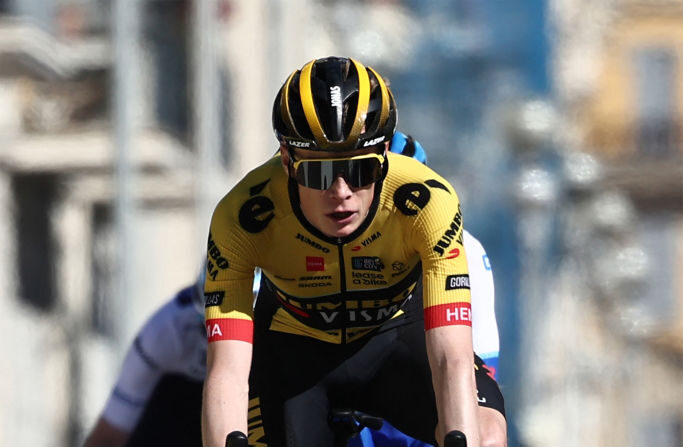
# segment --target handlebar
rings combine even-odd
[[[338,445],[346,446],[346,442],[352,437],[358,434],[363,428],[367,427],[376,430],[380,430],[384,422],[382,418],[369,415],[356,410],[340,409],[332,409],[328,415],[328,419],[338,440]],[[467,447],[466,436],[461,432],[457,430],[453,430],[446,435],[444,441],[444,447]],[[233,431],[226,436],[225,447],[248,447],[248,440],[245,434],[239,431]]]

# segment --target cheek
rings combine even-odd
[[[318,208],[321,201],[319,191],[311,190],[307,188],[299,187],[299,194],[300,204],[300,208],[306,212],[310,212],[314,211]]]
[[[373,196],[372,191],[364,190],[357,194],[357,196],[362,205],[362,207],[366,209],[369,208],[372,202]]]

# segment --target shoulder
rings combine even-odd
[[[449,182],[430,168],[411,158],[397,154],[388,153],[389,166],[382,192],[385,202],[393,204],[402,214],[410,216],[431,215],[445,213],[451,220],[459,205],[457,193]]]
[[[223,197],[216,207],[216,212],[226,212],[235,208],[239,209],[243,205],[245,201],[259,197],[266,197],[271,200],[279,200],[283,198],[282,192],[283,186],[286,192],[287,179],[286,175],[281,165],[281,159],[278,154],[248,173]]]
[[[490,261],[484,247],[481,242],[464,229],[463,233],[464,237],[464,242],[463,244],[467,255],[467,259],[470,272],[471,275],[477,275],[482,274],[490,275],[492,274]]]
[[[234,224],[251,233],[258,232],[274,217],[274,212],[277,208],[281,212],[290,208],[287,184],[287,177],[281,165],[281,159],[279,155],[273,157],[260,166],[251,171],[236,184],[221,200],[216,207],[213,218],[215,224],[223,226],[227,224]]]
[[[471,234],[465,229],[463,233],[464,235],[464,245],[466,250],[468,254],[473,254],[479,256],[485,255],[486,253],[484,248],[480,241]]]
[[[151,343],[156,345],[158,340],[162,339],[169,340],[173,339],[179,328],[185,324],[185,321],[196,321],[198,314],[192,302],[193,286],[189,286],[180,290],[169,300],[164,303],[149,319],[141,330],[139,335],[144,344]]]

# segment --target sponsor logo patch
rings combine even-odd
[[[386,285],[387,281],[384,279],[384,275],[380,273],[372,273],[352,271],[352,283],[356,285]]]
[[[303,276],[299,278],[298,287],[303,288],[323,287],[332,285],[331,280],[333,276],[325,275],[318,276]]]
[[[211,233],[209,233],[207,248],[207,272],[210,277],[215,280],[218,273],[218,269],[224,270],[229,267],[229,263],[225,257],[222,254],[220,250],[214,241]]]
[[[286,142],[289,146],[301,148],[307,148],[311,146],[311,142],[304,141],[285,138]]]
[[[366,147],[373,146],[385,140],[385,136],[381,136],[370,140],[369,140],[363,143],[363,147]]]
[[[322,257],[306,256],[306,271],[325,271],[324,258]]]
[[[448,256],[446,256],[446,259],[452,259],[456,258],[460,255],[460,251],[458,248],[454,248],[448,252]]]
[[[466,289],[470,289],[469,275],[451,275],[446,278],[446,283],[445,290]]]
[[[313,247],[325,253],[329,253],[330,249],[321,245],[321,244],[297,232],[296,239]]]
[[[459,207],[449,227],[441,237],[437,244],[432,248],[435,252],[442,256],[455,239],[461,246],[463,242],[462,229],[462,215]]]
[[[221,305],[224,299],[225,291],[217,291],[215,292],[205,293],[205,307],[217,306]]]
[[[331,107],[338,108],[338,109],[342,107],[341,90],[340,86],[333,86],[329,88],[330,92],[330,101]]]
[[[432,306],[425,309],[425,329],[428,330],[436,327],[452,325],[464,325],[471,326],[472,316],[470,302],[457,302]]]
[[[485,255],[482,255],[482,259],[484,266],[487,271],[489,271],[492,269],[489,258],[487,254],[483,254]]]
[[[400,275],[406,272],[406,266],[402,262],[396,261],[392,263],[392,270],[395,272],[390,275],[393,277]]]
[[[261,414],[260,401],[259,397],[257,397],[250,399],[248,413],[249,417],[248,432],[248,441],[249,445],[267,447],[268,445],[265,436],[265,430]]]
[[[270,180],[267,180],[251,187],[249,191],[251,196],[242,206],[239,211],[239,223],[245,230],[251,233],[257,233],[263,231],[274,217],[274,204],[268,197],[255,195],[262,192]]]
[[[428,188],[424,185],[417,183],[409,183],[401,186],[395,191],[393,198],[395,206],[405,215],[409,216],[416,215],[418,211],[422,209],[426,206],[430,199],[431,194]]]
[[[352,257],[352,268],[356,270],[362,270],[381,271],[384,267],[383,263],[379,257]]]
[[[209,343],[220,340],[239,340],[253,343],[253,322],[250,320],[226,318],[219,318],[217,319],[210,319],[206,321],[206,330]]]

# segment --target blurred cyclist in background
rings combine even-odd
[[[196,284],[184,288],[160,308],[143,326],[126,356],[115,386],[95,426],[86,440],[85,447],[108,447],[161,445],[168,446],[201,446],[200,414],[201,410],[201,391],[206,372],[206,331],[204,323],[204,299],[203,294],[205,271],[203,265]],[[494,285],[491,267],[485,250],[476,238],[465,232],[464,243],[467,254],[471,286],[473,319],[472,326],[474,351],[485,361],[487,370],[495,378],[498,361],[499,341],[494,306]],[[359,447],[415,447],[428,445],[408,437],[386,422],[380,431],[365,429],[350,441],[348,446]],[[418,141],[397,131],[390,145],[390,151],[412,157],[426,165],[427,155]],[[482,445],[505,445],[485,442],[489,439],[500,439],[505,433],[505,426],[500,426],[501,421],[494,419],[490,422],[480,406],[480,423],[482,435]],[[257,271],[253,287],[254,298],[258,292],[261,273]]]
[[[206,373],[206,329],[204,323],[204,297],[203,292],[205,268],[204,262],[196,283],[182,289],[151,316],[136,336],[126,355],[116,383],[94,428],[86,439],[85,447],[150,446],[157,445],[169,447],[178,446],[201,446],[201,432],[200,423],[202,386]]]

